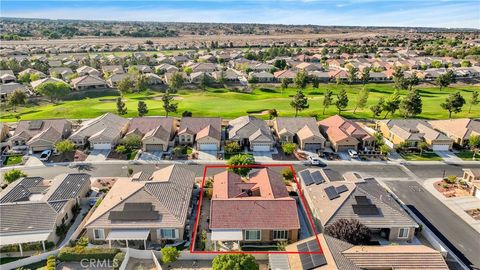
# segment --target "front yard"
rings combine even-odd
[[[16,155],[12,156],[8,156],[5,158],[4,165],[7,166],[11,166],[20,164],[22,161],[22,156],[20,155]]]
[[[433,152],[425,152],[420,155],[420,153],[412,152],[404,152],[400,154],[405,160],[410,161],[442,161],[443,159],[435,153]]]
[[[473,151],[465,150],[463,151],[461,151],[457,153],[454,154],[463,160],[468,161],[474,160],[472,159],[473,155]],[[479,157],[477,153],[476,159],[477,158]]]

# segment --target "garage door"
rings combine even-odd
[[[146,149],[147,153],[149,151],[163,151],[163,144],[149,144],[147,146],[146,144]]]
[[[304,150],[316,150],[321,148],[321,145],[320,144],[312,143],[305,143],[304,148]]]
[[[263,152],[268,151],[270,151],[270,145],[268,144],[254,144],[253,147],[253,151]]]
[[[111,144],[107,143],[96,143],[98,144],[93,144],[93,149],[102,150],[106,150],[111,149]]]
[[[201,143],[203,144],[198,144],[198,146],[199,150],[206,151],[216,151],[217,149],[217,144],[213,143]]]
[[[479,200],[480,198],[480,189],[476,189],[475,192],[475,198],[476,196]]]
[[[356,150],[356,146],[352,145],[338,145],[337,147],[337,151],[347,151],[348,149],[352,149]]]
[[[435,144],[433,145],[432,146],[432,150],[437,151],[448,151],[450,145],[446,144]]]

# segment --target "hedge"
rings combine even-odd
[[[46,265],[46,270],[55,270],[56,268],[56,257],[53,255],[52,255],[48,257]]]
[[[116,248],[102,248],[96,247],[92,248],[74,247],[63,247],[60,251],[57,258],[61,261],[80,261],[83,259],[98,259],[103,260],[107,259],[112,260],[115,256],[120,250]]]

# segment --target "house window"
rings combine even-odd
[[[399,240],[401,238],[408,238],[409,232],[409,228],[400,228],[399,231],[398,236]]]
[[[288,238],[288,231],[286,230],[276,230],[274,231],[273,232],[273,239],[274,241],[279,240],[287,240]]]
[[[257,241],[261,240],[261,234],[260,230],[246,230],[245,233],[245,240],[248,241]]]
[[[160,235],[162,239],[174,239],[178,238],[177,235],[177,230],[175,229],[160,229]]]
[[[94,240],[104,240],[105,238],[104,229],[94,229]]]

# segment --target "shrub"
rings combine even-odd
[[[259,266],[255,259],[256,258],[249,254],[226,254],[222,255],[219,255],[214,258],[212,262],[212,270],[224,270],[228,269],[243,270],[258,270]]]
[[[444,179],[446,183],[447,182],[449,184],[455,184],[457,180],[457,177],[453,175],[451,175],[449,176]]]
[[[119,268],[123,262],[125,258],[125,252],[120,252],[116,254],[113,259],[113,263],[114,269],[119,269]]]
[[[53,255],[52,255],[47,258],[46,268],[44,269],[49,270],[55,270],[56,268],[56,257]]]
[[[294,179],[292,170],[290,168],[286,168],[282,170],[282,174],[284,178],[285,179],[290,181]]]
[[[20,178],[28,176],[22,171],[18,169],[13,169],[4,173],[4,178],[7,183],[11,183],[19,179]]]
[[[357,220],[355,219],[339,219],[331,224],[325,227],[325,233],[333,237],[350,243],[354,245],[365,244],[369,242],[370,236],[368,228]]]
[[[116,152],[121,153],[123,154],[127,152],[127,150],[125,146],[124,145],[120,145],[116,147],[115,150]]]
[[[88,237],[82,237],[77,241],[76,246],[83,247],[87,247],[88,245],[89,240]]]
[[[93,248],[73,247],[63,247],[60,251],[57,258],[61,261],[80,261],[83,259],[87,259],[112,260],[115,256],[120,250],[116,248],[101,248],[97,247]]]
[[[296,149],[297,145],[294,143],[292,143],[286,142],[282,144],[282,149],[285,154],[289,155],[293,154],[293,153]]]
[[[56,151],[61,154],[72,151],[75,149],[75,144],[69,140],[63,140],[58,142],[57,142],[55,146]]]
[[[126,136],[123,140],[122,138],[121,144],[125,146],[126,148],[127,149],[131,151],[131,150],[136,149],[140,149],[142,145],[141,137],[139,135],[133,134],[128,136]]]
[[[232,166],[250,165],[254,164],[254,160],[251,156],[242,154],[237,155],[233,156],[227,161],[227,165]],[[245,177],[250,172],[252,168],[250,167],[231,167],[227,170],[233,171],[235,173]]]
[[[232,141],[232,142],[227,143],[224,148],[225,152],[225,153],[230,154],[238,153],[242,150],[241,149],[240,145],[236,142]]]
[[[161,249],[162,257],[162,261],[166,264],[176,261],[180,255],[180,252],[174,247],[165,247]]]

